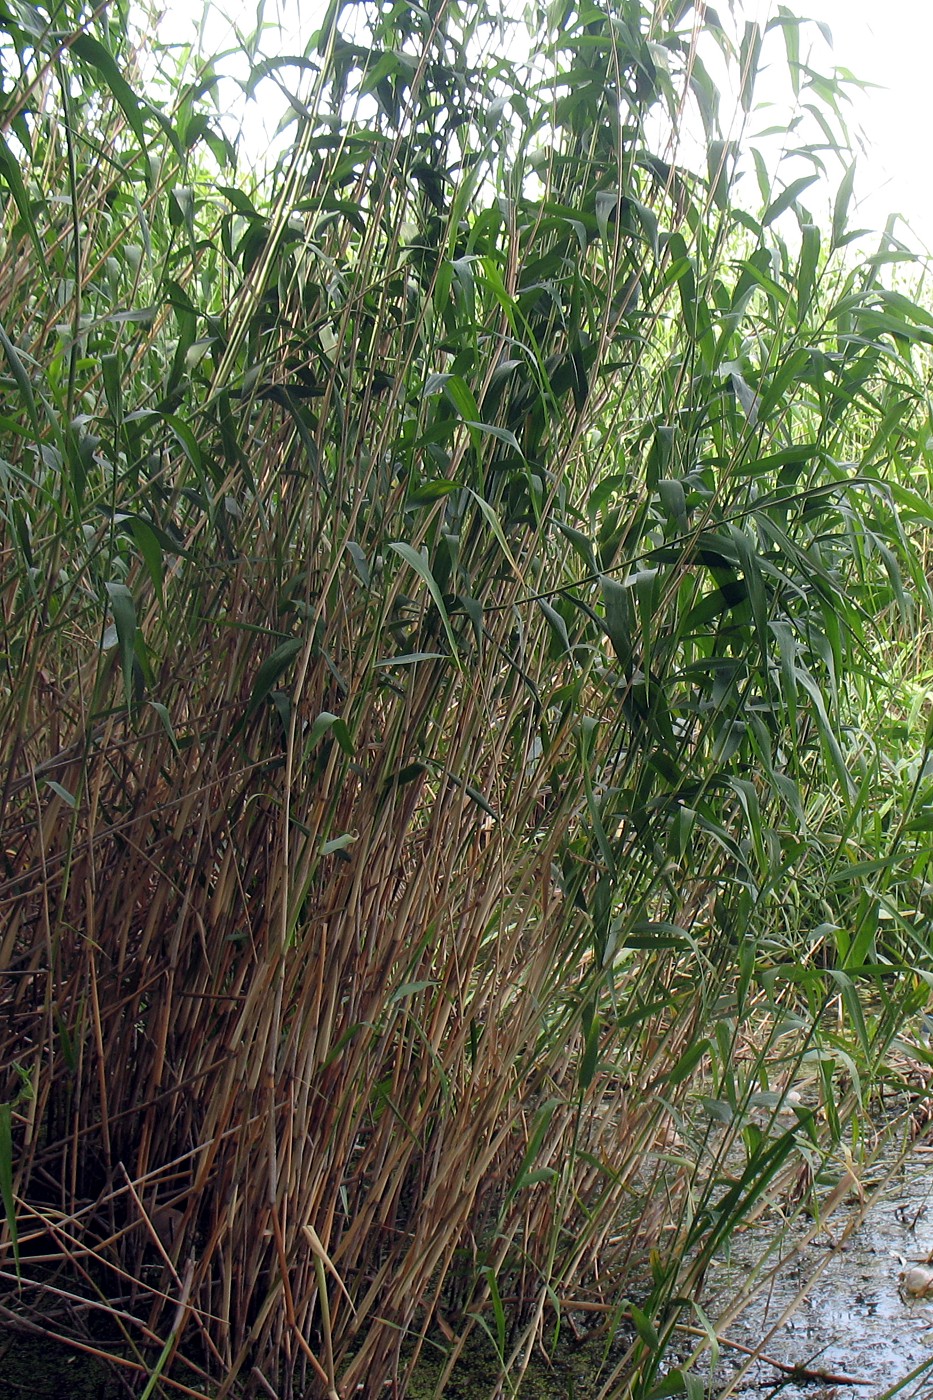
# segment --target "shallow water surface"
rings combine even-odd
[[[904,1264],[926,1260],[933,1252],[933,1153],[918,1150],[892,1175],[862,1221],[837,1249],[832,1246],[843,1236],[847,1219],[843,1210],[832,1214],[823,1233],[800,1251],[724,1334],[788,1367],[803,1366],[816,1376],[802,1384],[763,1360],[756,1361],[725,1348],[714,1378],[713,1395],[745,1400],[778,1394],[784,1400],[817,1400],[828,1396],[879,1400],[900,1384],[898,1395],[933,1400],[933,1298],[922,1300],[900,1297],[899,1276]],[[705,1304],[712,1319],[725,1304],[738,1279],[756,1266],[767,1237],[768,1223],[762,1220],[734,1239],[730,1257],[709,1274]],[[790,1227],[782,1247],[786,1259],[806,1234],[809,1221]],[[780,1321],[804,1283],[821,1267],[819,1276],[785,1322]],[[846,1385],[841,1376],[864,1382]]]

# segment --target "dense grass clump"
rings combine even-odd
[[[240,45],[247,101],[288,100],[280,150],[260,180],[211,104],[223,64],[144,42],[123,6],[50,9],[14,2],[0,13],[2,268],[0,283],[0,544],[3,566],[0,1182],[2,1317],[107,1353],[174,1393],[376,1395],[407,1380],[426,1342],[446,1356],[439,1391],[478,1328],[516,1384],[535,1344],[573,1309],[612,1322],[605,1395],[695,1393],[690,1364],[659,1382],[679,1322],[691,1322],[709,1260],[739,1225],[793,1182],[804,1208],[834,1203],[858,1166],[877,1086],[902,1094],[907,1018],[926,1004],[930,962],[926,898],[933,799],[923,697],[891,680],[925,610],[927,363],[933,317],[884,277],[909,256],[889,231],[866,256],[848,217],[854,186],[838,116],[841,90],[800,58],[807,28],[786,12],[730,35],[701,5],[557,3],[520,42],[515,22],[470,5],[333,5],[317,31],[284,56],[262,28]],[[748,199],[756,71],[785,55],[800,138]],[[737,117],[724,132],[710,67],[714,49],[735,77]],[[824,228],[804,203],[813,174],[840,186]],[[703,141],[703,170],[676,149],[685,130]],[[785,1095],[800,1076],[809,1094],[788,1114]]]

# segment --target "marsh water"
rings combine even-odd
[[[847,1217],[845,1208],[833,1214],[822,1234],[804,1244],[810,1221],[786,1229],[771,1264],[783,1257],[785,1264],[725,1335],[789,1368],[803,1368],[811,1377],[801,1382],[764,1359],[755,1360],[726,1348],[713,1375],[712,1394],[720,1400],[780,1395],[783,1400],[812,1400],[849,1395],[875,1400],[888,1395],[933,1398],[933,1298],[912,1298],[904,1289],[898,1276],[933,1253],[933,1150],[917,1149],[883,1178],[861,1223]],[[729,1256],[708,1277],[706,1306],[714,1319],[743,1275],[752,1272],[761,1256],[768,1225],[764,1222],[734,1239]],[[799,1290],[816,1274],[801,1300]]]
[[[763,1217],[735,1236],[727,1256],[717,1261],[707,1276],[702,1306],[714,1323],[747,1283],[764,1281],[747,1306],[720,1334],[737,1346],[723,1345],[715,1368],[698,1364],[708,1400],[842,1400],[933,1399],[933,1298],[912,1298],[903,1290],[900,1275],[933,1255],[933,1149],[916,1148],[902,1161],[883,1154],[865,1182],[867,1200],[864,1210],[857,1197],[840,1205],[817,1231],[809,1215],[789,1224],[777,1215]],[[601,1393],[606,1377],[602,1346],[560,1344],[546,1363],[537,1354],[530,1364],[520,1394],[534,1400],[590,1400]],[[444,1400],[486,1400],[509,1393],[506,1387],[497,1392],[495,1367],[479,1347],[443,1389]],[[413,1400],[431,1400],[436,1394],[431,1364],[427,1364],[413,1391]],[[691,1345],[687,1339],[680,1355],[685,1361]]]

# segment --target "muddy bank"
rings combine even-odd
[[[758,1400],[777,1395],[783,1400],[882,1400],[895,1394],[905,1400],[933,1400],[933,1297],[916,1299],[905,1294],[899,1278],[905,1266],[933,1255],[933,1150],[918,1150],[887,1177],[864,1220],[842,1240],[851,1219],[843,1209],[833,1214],[824,1231],[808,1243],[809,1218],[787,1226],[777,1219],[763,1219],[734,1238],[728,1255],[710,1268],[703,1303],[708,1317],[714,1321],[753,1273],[774,1273],[741,1316],[724,1331],[729,1339],[768,1358],[754,1359],[725,1345],[706,1386],[710,1400]],[[127,1394],[117,1377],[98,1361],[39,1339],[7,1337],[0,1345],[0,1400],[113,1400]],[[607,1376],[605,1336],[575,1343],[565,1322],[555,1347],[552,1331],[531,1359],[520,1394],[528,1400],[589,1400],[600,1393]],[[494,1349],[480,1333],[443,1391],[444,1400],[489,1400],[500,1392]],[[409,1400],[428,1400],[435,1394],[443,1359],[428,1346]],[[798,1366],[810,1373],[807,1380],[795,1380],[788,1372]],[[774,1245],[763,1269],[759,1263],[772,1241]],[[816,1275],[802,1300],[798,1295]]]
[[[40,1338],[7,1336],[0,1344],[0,1400],[126,1400],[127,1393],[110,1367],[94,1358],[57,1343]]]

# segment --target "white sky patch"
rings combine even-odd
[[[850,70],[857,78],[874,85],[862,92],[853,91],[853,127],[859,127],[870,148],[859,160],[859,176],[856,188],[864,221],[880,228],[891,211],[901,213],[924,248],[933,248],[933,156],[931,152],[933,80],[930,69],[933,52],[933,7],[928,0],[810,0],[807,12],[829,24],[833,35],[833,57],[837,66]]]
[[[849,85],[850,104],[844,109],[850,133],[857,143],[858,161],[854,222],[881,231],[891,213],[899,213],[913,233],[904,240],[933,250],[933,178],[930,57],[933,52],[933,2],[924,0],[786,0],[790,11],[830,26],[834,45],[830,51],[815,24],[801,29],[801,58],[811,51],[814,66],[821,71],[845,70],[865,86]],[[193,43],[199,31],[201,52],[219,54],[237,46],[234,25],[244,37],[256,28],[256,0],[224,0],[210,5],[203,17],[201,0],[165,0],[165,13],[158,30],[163,41]],[[263,52],[301,53],[326,14],[326,0],[270,0],[263,9],[267,28],[261,47]],[[282,110],[269,83],[263,89],[263,99],[244,110],[234,84],[223,84],[220,102],[230,104],[233,127],[243,126],[244,151],[259,163],[267,155]],[[752,114],[745,136],[788,119],[786,77],[775,87],[764,72],[756,88],[756,101],[771,104]],[[734,0],[736,22],[751,18],[763,23],[778,9],[770,0]],[[244,77],[248,67],[242,56],[239,63],[226,59],[217,65]],[[783,64],[783,47],[773,34],[773,64],[776,75]],[[781,184],[801,171],[789,169],[780,171]],[[837,185],[843,170],[830,168],[830,182]],[[730,0],[712,0],[728,13]],[[728,125],[728,101],[724,99],[722,117]],[[812,200],[815,214],[820,201]]]

